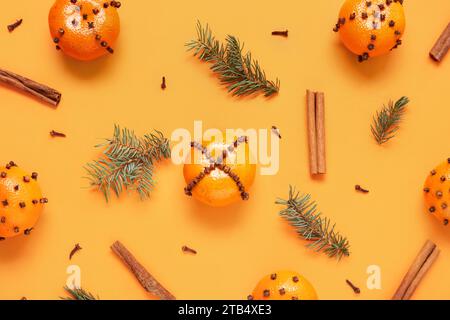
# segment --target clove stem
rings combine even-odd
[[[284,30],[286,31],[274,31],[273,30],[272,35],[277,36],[281,36],[288,37],[288,30]]]
[[[356,287],[351,281],[347,279],[346,282],[352,289],[353,290],[355,294],[360,294],[361,291],[360,288]]]
[[[61,137],[65,138],[67,136],[64,133],[58,132],[54,130],[53,129],[50,133],[51,136],[54,137]]]
[[[23,20],[24,19],[20,19],[15,22],[7,26],[8,31],[11,32],[12,32],[18,27],[22,24]]]
[[[81,250],[83,249],[81,247],[78,242],[73,249],[71,251],[69,255],[69,260],[71,260],[75,253],[76,253]]]
[[[369,193],[369,190],[363,188],[359,185],[355,185],[355,190],[358,191],[362,192],[363,193]]]
[[[182,249],[183,252],[189,252],[187,253],[197,254],[197,251],[187,246],[183,246]]]

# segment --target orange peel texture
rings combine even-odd
[[[43,198],[41,190],[37,181],[37,173],[29,174],[17,166],[13,161],[4,166],[0,166],[0,240],[17,236],[22,234],[29,235],[35,226],[43,210],[44,206],[48,201],[46,198]]]
[[[119,35],[120,31],[120,19],[117,10],[121,5],[119,1],[78,0],[56,0],[49,13],[49,26],[51,35],[56,48],[72,58],[83,61],[88,61],[93,60],[114,52],[114,46]]]
[[[256,164],[251,163],[250,151],[248,146],[246,137],[240,137],[234,143],[228,144],[220,142],[214,142],[202,145],[196,142],[191,143],[191,152],[185,165],[183,171],[186,184],[185,193],[210,206],[217,207],[227,206],[240,200],[248,200],[249,196],[248,190],[253,183],[256,172]]]
[[[402,43],[401,39],[404,33],[405,27],[405,17],[402,0],[375,0],[371,1],[361,0],[346,0],[342,6],[339,15],[338,21],[334,29],[334,31],[339,33],[340,39],[346,48],[357,55],[360,62],[367,60],[370,57],[375,57],[387,54],[393,49],[397,48]]]
[[[251,295],[247,297],[250,300],[317,300],[318,297],[314,288],[309,281],[297,272],[289,271],[280,271],[263,277],[259,282]]]
[[[449,158],[431,171],[425,182],[423,192],[424,190],[425,201],[427,208],[427,212],[439,220],[445,226],[449,225],[450,215],[450,158]]]

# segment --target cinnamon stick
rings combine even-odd
[[[23,92],[25,92],[35,97],[56,107],[59,103],[61,99],[61,93],[54,89],[47,86],[34,81],[27,78],[5,70],[0,69],[0,81],[17,89]]]
[[[392,298],[394,300],[409,300],[423,278],[426,273],[434,262],[439,254],[439,250],[435,244],[429,240],[428,240],[423,247],[415,259],[413,263],[404,277],[399,287],[396,292]]]
[[[449,23],[446,28],[441,35],[430,52],[430,57],[436,61],[440,62],[444,57],[447,53],[450,48],[450,23]]]
[[[319,174],[326,174],[326,166],[325,143],[325,124],[324,126],[325,118],[325,111],[324,92],[316,92],[316,128],[317,134],[316,132],[317,142],[317,166],[318,170],[317,170]]]
[[[422,267],[417,274],[415,278],[411,283],[403,298],[403,300],[409,300],[425,275],[435,261],[439,255],[440,251],[438,248],[435,248],[423,265]]]
[[[307,100],[307,124],[309,147],[310,172],[313,175],[318,173],[317,152],[317,148],[316,125],[316,111],[315,107],[316,103],[316,96],[314,92],[307,90],[306,98]]]
[[[7,26],[8,31],[11,32],[12,32],[22,24],[23,20],[24,19],[18,19],[20,20],[15,20],[17,21]]]
[[[136,259],[128,250],[123,244],[117,241],[111,246],[112,251],[119,257],[132,272],[142,286],[146,291],[151,293],[163,300],[175,300],[176,298],[155,279]]]
[[[307,89],[307,112],[308,134],[309,147],[310,169],[310,173],[313,175],[326,173],[326,164],[325,141],[325,109],[324,92],[313,92]]]

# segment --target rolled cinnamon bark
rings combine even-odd
[[[111,246],[112,251],[119,257],[132,272],[145,290],[153,294],[163,300],[175,300],[176,298],[155,279],[137,260],[128,250],[123,244],[117,241]]]
[[[409,300],[425,275],[437,258],[440,252],[440,250],[436,247],[432,252],[421,268],[405,293],[403,297],[403,300]]]
[[[319,174],[326,174],[326,161],[325,138],[325,109],[324,92],[316,92],[316,126],[317,148],[317,170]]]
[[[0,69],[0,81],[13,87],[19,90],[27,93],[31,95],[56,107],[59,103],[61,99],[61,93],[54,89],[47,86],[34,81],[27,78],[5,70]]]
[[[436,61],[440,62],[444,57],[447,53],[450,48],[450,23],[449,23],[446,28],[441,35],[430,52],[430,57]]]
[[[318,174],[317,152],[317,148],[316,125],[316,97],[314,92],[307,90],[306,98],[307,102],[307,120],[309,148],[310,172],[312,174]]]
[[[433,263],[436,259],[439,253],[439,250],[436,245],[432,242],[428,240],[423,247],[415,259],[413,263],[404,277],[399,287],[396,292],[392,298],[392,300],[408,300],[412,295],[422,279]]]

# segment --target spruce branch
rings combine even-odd
[[[377,112],[373,119],[373,123],[371,126],[371,130],[376,142],[380,145],[385,143],[394,137],[399,128],[399,124],[406,109],[406,105],[409,103],[409,99],[404,96],[394,103],[391,100],[388,105],[383,107],[381,111]]]
[[[125,128],[123,129],[116,125],[114,131],[114,136],[110,139],[106,139],[105,143],[95,146],[97,147],[104,148],[103,155],[100,159],[87,164],[85,168],[86,169],[91,186],[96,188],[104,194],[106,201],[110,200],[110,191],[112,190],[118,196],[125,190],[136,190],[142,199],[148,198],[155,183],[153,179],[153,169],[156,162],[171,157],[169,141],[161,132],[157,131],[147,134],[142,137],[137,137],[134,132]]]
[[[69,297],[61,297],[61,299],[66,300],[99,300],[99,298],[81,288],[76,288],[72,289],[67,286],[64,287],[65,291],[69,294]]]
[[[290,185],[289,200],[277,199],[276,204],[284,205],[286,207],[279,212],[280,216],[286,220],[289,224],[295,228],[300,237],[310,242],[308,247],[319,252],[323,252],[330,257],[335,257],[340,260],[343,256],[350,256],[350,245],[347,239],[335,231],[335,225],[331,225],[330,219],[322,217],[320,212],[317,212],[317,204],[311,200],[310,194],[301,195]]]
[[[207,62],[212,63],[211,70],[219,76],[221,83],[225,85],[230,93],[234,96],[247,96],[261,91],[267,97],[279,92],[280,83],[279,80],[273,81],[267,80],[266,75],[257,60],[253,59],[250,52],[243,53],[244,46],[235,36],[227,35],[225,44],[220,43],[213,35],[211,30],[207,24],[204,28],[199,21],[197,24],[197,39],[191,41],[186,44],[187,50],[190,51],[201,60]]]

